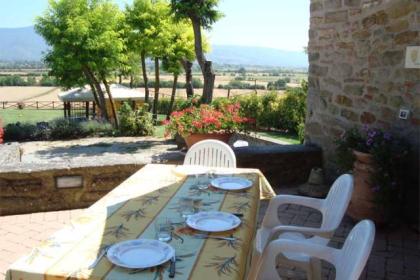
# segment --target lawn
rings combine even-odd
[[[54,119],[63,117],[63,110],[45,110],[25,109],[21,110],[15,109],[0,109],[0,118],[4,126],[10,123],[14,123],[18,122],[25,123],[32,123],[34,124],[38,122],[46,121],[50,121]]]
[[[257,134],[264,137],[271,138],[285,142],[289,144],[300,144],[300,142],[297,135],[289,134],[278,132],[270,131],[272,132],[258,132]]]

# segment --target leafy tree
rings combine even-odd
[[[170,40],[170,27],[171,23],[170,10],[167,2],[163,0],[135,0],[132,6],[127,6],[126,10],[127,18],[127,22],[132,28],[130,39],[130,46],[138,50],[141,54],[143,77],[145,84],[146,98],[146,102],[148,102],[149,96],[148,81],[145,62],[146,55],[154,58],[155,72],[155,88],[153,112],[154,119],[156,116],[156,109],[159,96],[160,82],[160,65],[159,60],[165,56],[166,50],[171,43]]]
[[[105,99],[105,92],[108,94],[116,127],[118,127],[118,121],[113,100],[108,81],[112,75],[127,58],[125,54],[125,42],[122,36],[121,23],[124,18],[117,5],[105,0],[50,0],[48,8],[43,16],[37,18],[36,29],[44,38],[51,47],[44,60],[51,69],[51,74],[57,77],[57,83],[66,88],[83,85],[87,83],[91,86],[96,101],[104,117],[109,120]],[[101,82],[105,87],[105,91],[101,88]]]
[[[189,24],[185,22],[176,23],[171,26],[171,44],[166,50],[166,55],[163,61],[163,67],[165,71],[172,73],[174,77],[171,96],[169,107],[167,114],[167,118],[168,120],[172,111],[175,98],[177,84],[179,75],[182,71],[182,67],[187,63],[194,59],[194,36],[192,32],[191,28]],[[192,86],[192,77],[190,81],[191,84],[185,86]],[[188,88],[187,90],[187,97],[188,95]],[[188,83],[188,77],[187,80]]]
[[[204,80],[203,97],[203,101],[208,104],[212,101],[215,77],[211,61],[207,61],[205,55],[204,56],[203,43],[202,28],[206,29],[210,29],[213,23],[217,21],[221,17],[221,13],[216,10],[219,0],[171,0],[171,7],[175,16],[178,20],[189,19],[192,24],[194,32],[196,58],[201,69]]]

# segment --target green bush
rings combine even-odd
[[[81,122],[76,120],[64,119],[58,119],[53,121],[51,125],[50,138],[52,140],[60,140],[73,139],[82,138],[87,136],[87,133],[83,130]]]
[[[280,117],[280,127],[289,131],[297,134],[299,131],[299,125],[305,122],[306,108],[306,92],[301,88],[291,88],[286,90],[285,96],[282,100],[282,104],[279,111]]]
[[[290,82],[290,78],[285,78],[287,79],[278,79],[277,81],[271,82],[268,83],[267,88],[269,90],[284,90],[286,88],[287,82]]]
[[[94,120],[90,121],[82,122],[81,125],[84,134],[91,136],[111,136],[114,134],[114,130],[113,126],[109,123],[105,122],[101,122]]]
[[[52,77],[47,75],[43,75],[40,81],[40,85],[43,86],[57,86],[57,81],[55,77]]]
[[[134,111],[128,103],[124,102],[119,111],[120,122],[119,131],[120,134],[126,136],[146,136],[154,134],[154,128],[153,123],[152,114],[148,112],[148,106],[144,106],[138,110]]]
[[[17,75],[12,75],[8,76],[0,77],[0,86],[26,86],[27,84],[27,83],[21,76]]]
[[[37,128],[36,125],[25,123],[18,123],[20,122],[13,124],[8,124],[4,129],[4,141],[7,142],[18,142],[34,140],[32,139],[35,137]]]

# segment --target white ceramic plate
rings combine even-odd
[[[249,188],[252,186],[252,182],[250,180],[238,177],[222,177],[214,179],[211,181],[211,185],[219,189],[226,190],[240,190]]]
[[[197,230],[208,232],[220,232],[227,231],[233,229],[237,227],[241,224],[241,220],[234,215],[229,213],[216,211],[210,211],[206,212],[200,212],[196,214],[189,216],[186,221],[186,224],[190,227]]]
[[[143,269],[158,266],[170,260],[175,255],[175,250],[169,245],[163,242],[157,240],[145,239],[139,239],[135,240],[129,240],[117,243],[110,247],[107,253],[107,257],[111,263],[121,267],[133,269]]]

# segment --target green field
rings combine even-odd
[[[4,126],[10,123],[14,123],[18,122],[25,123],[32,123],[34,124],[38,122],[46,121],[50,121],[54,119],[63,117],[63,110],[45,110],[25,109],[21,110],[15,109],[0,109],[0,118]]]

